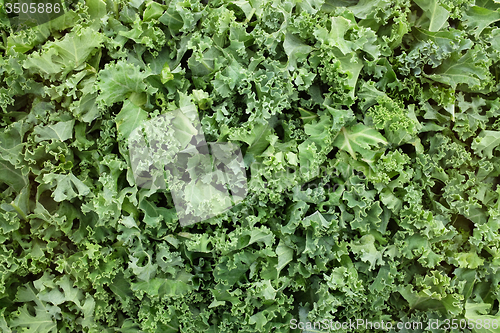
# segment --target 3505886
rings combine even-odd
[[[60,3],[51,4],[53,3],[36,3],[20,2],[10,3],[10,2],[5,4],[5,8],[7,13],[11,13],[18,14],[22,13],[25,14],[32,14],[39,13],[37,14],[45,13],[49,14],[56,13],[60,13],[62,9]]]

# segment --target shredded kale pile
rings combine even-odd
[[[500,2],[496,0],[248,0],[222,1],[80,0],[60,4],[65,12],[50,21],[25,27],[8,8],[14,1],[0,0],[0,331],[7,333],[100,332],[146,333],[313,332],[451,332],[500,333]],[[219,215],[182,227],[170,188],[145,188],[136,183],[127,140],[140,125],[180,109],[196,111],[207,142],[236,144],[241,149],[248,191],[243,201]],[[358,320],[391,323],[393,330],[351,326],[333,330],[331,324]],[[417,330],[399,329],[397,322],[425,323]],[[216,199],[199,197],[191,190],[189,201]],[[440,328],[427,325],[438,320]]]

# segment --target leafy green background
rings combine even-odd
[[[0,5],[0,116],[0,328],[2,332],[290,332],[290,319],[306,321],[324,320],[419,321],[454,319],[499,321],[500,281],[500,95],[500,3],[495,0],[303,0],[169,1],[81,0],[59,18],[32,29],[17,31]],[[249,194],[245,201],[221,215],[188,227],[180,227],[169,190],[152,191],[136,186],[131,170],[126,138],[140,123],[181,107],[198,110],[208,142],[233,142],[242,148],[247,169]],[[500,332],[499,327],[473,328],[474,333]],[[466,328],[450,332],[471,332]]]

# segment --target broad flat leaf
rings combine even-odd
[[[168,222],[174,219],[175,209],[170,208],[170,209],[163,207],[159,207],[155,204],[148,200],[144,198],[139,202],[139,207],[144,213],[144,218],[143,220],[147,225],[154,226],[158,225],[160,221],[164,221]]]
[[[0,159],[0,181],[12,187],[16,192],[20,192],[28,183],[28,178],[22,174],[20,169],[16,169],[10,162]]]
[[[172,194],[177,207],[185,209],[187,213],[194,214],[193,218],[197,218],[200,221],[219,214],[232,206],[229,194],[227,188],[217,188],[209,184],[205,184],[201,181],[192,180],[184,186],[184,196]],[[206,210],[207,205],[210,205],[210,210]],[[180,212],[178,208],[178,215]],[[180,224],[184,223],[182,220]]]
[[[215,76],[215,79],[211,81],[214,87],[221,96],[225,97],[229,96],[240,83],[248,74],[246,70],[238,61],[233,58],[230,63],[222,72],[218,72]]]
[[[158,19],[163,13],[167,7],[158,3],[154,2],[149,2],[146,7],[143,15],[143,19],[144,21],[148,21],[152,19]]]
[[[464,268],[476,269],[479,267],[483,266],[484,263],[484,259],[480,258],[478,255],[475,251],[470,251],[472,252],[462,253],[455,253],[453,257],[457,260],[459,267]]]
[[[149,73],[140,70],[140,68],[124,61],[120,61],[115,64],[109,65],[99,72],[98,86],[101,92],[97,98],[97,100],[101,105],[110,106],[115,103],[127,99],[132,92],[141,93],[141,92],[154,93],[158,89],[148,85],[144,81],[149,75]]]
[[[319,116],[315,113],[304,109],[300,107],[298,109],[301,115],[300,119],[301,118],[304,124],[308,124],[310,123],[318,117]]]
[[[465,305],[465,318],[469,320],[474,323],[482,322],[483,324],[487,319],[490,323],[496,322],[500,322],[500,312],[495,315],[490,315],[489,313],[492,305],[487,303],[473,303],[468,301]],[[489,328],[474,328],[472,331],[475,333],[499,333],[500,329],[491,327],[494,325],[489,325]]]
[[[191,275],[182,271],[177,278],[177,280],[164,280],[164,284],[160,290],[160,295],[165,295],[169,297],[173,297],[182,295],[186,294],[192,290],[191,284],[182,280],[188,280]]]
[[[77,119],[81,120],[88,123],[92,122],[99,114],[99,110],[98,106],[96,102],[97,97],[97,93],[90,93],[92,94],[87,94],[81,97],[81,99],[73,103],[72,109],[74,106],[73,113]]]
[[[493,158],[493,151],[500,143],[500,131],[483,130],[473,142],[471,146],[475,153],[482,157],[486,156],[489,158]]]
[[[231,129],[229,137],[230,140],[236,140],[244,142],[248,144],[248,149],[246,150],[244,160],[247,165],[253,161],[255,157],[262,153],[266,150],[270,143],[268,136],[273,133],[273,129],[276,123],[276,118],[272,117],[268,122],[264,123],[256,122],[249,124],[248,123],[238,128]]]
[[[470,87],[477,87],[482,85],[488,78],[489,70],[482,65],[485,60],[485,56],[474,50],[469,50],[466,54],[460,57],[460,53],[454,53],[451,57],[447,59],[430,75],[423,74],[436,81],[450,85],[454,90],[458,84],[466,84]]]
[[[64,141],[73,137],[73,132],[74,120],[63,122],[59,122],[53,125],[40,126],[36,126],[34,129],[35,138],[35,142],[40,142],[46,140],[51,140]]]
[[[325,148],[330,149],[331,135],[328,129],[332,127],[333,123],[331,117],[325,114],[320,117],[317,121],[311,124],[307,124],[304,126],[304,130],[307,135],[309,135],[309,140],[315,143],[318,148],[321,149]]]
[[[322,27],[319,27],[315,30],[314,35],[318,40],[327,45],[331,45],[336,47],[345,55],[352,51],[351,46],[353,43],[344,39],[345,34],[352,24],[351,22],[345,18],[341,17],[331,17],[331,27],[330,31],[329,31]]]
[[[60,58],[58,59],[65,68],[67,70],[73,69],[79,66],[86,61],[89,56],[95,49],[99,47],[102,41],[102,35],[91,28],[87,28],[74,32],[67,35],[62,41],[55,43],[53,47],[57,52]]]
[[[128,280],[124,278],[123,273],[119,272],[114,278],[113,281],[109,286],[109,287],[113,293],[117,296],[120,301],[125,302],[134,296],[130,288],[130,284]]]
[[[295,69],[297,65],[297,60],[304,60],[311,51],[312,47],[304,43],[297,37],[296,37],[290,33],[286,33],[283,45],[284,49],[289,59],[289,64],[288,68],[291,70]]]
[[[349,94],[353,102],[355,99],[355,89],[358,78],[362,68],[364,66],[362,61],[357,57],[355,57],[356,61],[355,63],[351,57],[352,56],[346,56],[342,57],[338,57],[341,63],[341,68],[344,73],[347,74],[346,82],[350,90]]]
[[[60,202],[64,200],[70,200],[78,196],[84,196],[90,193],[90,190],[84,183],[71,173],[66,175],[60,174],[51,173],[43,176],[43,181],[47,184],[57,187],[53,193],[53,197],[56,202]]]
[[[39,54],[34,52],[31,57],[26,60],[23,65],[24,68],[29,69],[35,72],[44,73],[48,75],[48,76],[52,78],[62,70],[61,64],[54,61],[53,62],[53,58],[57,57],[57,51],[53,48],[47,48],[46,52]]]
[[[12,333],[11,329],[9,328],[7,323],[5,319],[4,313],[6,309],[7,308],[4,308],[0,310],[0,330],[5,333]]]
[[[23,219],[27,220],[27,216],[29,213],[29,208],[30,190],[31,186],[28,185],[20,191],[20,192],[14,200],[10,204],[15,210]]]
[[[375,146],[380,143],[387,144],[387,140],[376,130],[368,127],[363,124],[357,124],[347,130],[344,126],[341,130],[332,144],[340,149],[347,151],[356,160],[356,152],[357,152],[363,155],[366,151],[370,149],[370,146]]]
[[[132,283],[131,288],[132,291],[136,291],[140,290],[146,293],[147,295],[152,296],[158,296],[160,288],[161,287],[165,284],[166,280],[164,279],[156,278],[152,278],[154,279],[149,279],[145,281],[141,281],[137,283]]]
[[[357,4],[363,1],[363,0],[359,1],[355,0],[326,0],[321,9],[321,11],[326,13],[330,13],[335,10],[339,7],[351,7],[350,9]]]
[[[276,253],[278,257],[278,264],[277,266],[278,276],[281,271],[288,263],[292,261],[293,257],[293,250],[287,246],[286,246],[281,240],[276,249]]]
[[[193,75],[198,76],[208,75],[214,71],[215,63],[216,59],[220,59],[223,57],[223,53],[214,46],[203,53],[203,57],[200,60],[195,53],[189,58],[188,63],[189,68],[192,70]]]
[[[259,242],[265,243],[268,247],[269,246],[274,242],[274,234],[268,229],[264,227],[263,227],[259,229],[254,229],[247,233],[250,237],[250,239],[248,243],[248,245]]]
[[[57,31],[62,31],[74,26],[78,23],[79,18],[78,13],[74,11],[67,11],[67,12],[60,16],[37,27],[39,30],[42,26],[52,32]]]
[[[446,25],[450,14],[445,8],[441,6],[438,0],[415,0],[415,3],[420,7],[421,7],[427,17],[428,21],[422,24],[422,26],[432,32],[438,31]]]
[[[371,15],[377,14],[377,8],[381,8],[390,4],[390,2],[385,0],[361,0],[354,6],[349,6],[349,10],[353,12],[354,15],[358,18],[365,19]]]
[[[431,309],[440,311],[442,313],[448,313],[458,315],[463,309],[457,305],[460,304],[459,294],[449,294],[444,297],[440,294],[436,292],[432,293],[427,289],[419,292],[415,292],[412,287],[412,285],[406,285],[405,287],[399,286],[398,291],[409,304],[411,309],[427,310]]]
[[[495,28],[497,29],[492,30],[491,35],[491,44],[494,49],[499,50],[500,50],[500,28]]]
[[[455,51],[460,52],[469,49],[473,47],[473,42],[469,39],[463,37],[463,32],[456,30],[446,30],[435,32],[431,32],[424,29],[416,28],[411,32],[418,40],[423,41],[431,41],[435,43],[443,53],[451,53]]]
[[[32,333],[53,333],[57,332],[57,325],[52,316],[60,313],[61,309],[55,306],[51,306],[46,304],[39,299],[35,293],[35,289],[29,284],[19,288],[15,299],[19,302],[25,302],[24,306],[19,309],[19,313],[10,323],[10,327],[22,327],[26,328],[21,332]],[[33,317],[28,310],[28,302],[31,301],[35,302],[35,314]]]
[[[99,20],[104,16],[106,15],[106,3],[102,0],[85,0],[88,9],[88,13],[92,21],[93,20],[94,21],[92,27],[94,28],[98,28],[100,24]]]
[[[121,110],[117,115],[115,119],[118,133],[124,138],[128,138],[134,129],[136,129],[142,122],[146,120],[148,116],[146,111],[141,108],[141,107],[134,105],[130,100],[125,101]]]
[[[72,70],[84,63],[93,51],[101,45],[103,39],[101,34],[90,28],[87,28],[67,34],[63,40],[52,43],[41,54],[35,53],[24,62],[23,67],[42,74],[47,74],[53,80],[58,74],[63,78]]]
[[[248,130],[243,129],[237,132],[231,133],[230,138],[232,140],[237,140],[242,141],[248,144],[250,148],[246,151],[250,150],[254,153],[261,153],[269,146],[269,142],[266,138],[272,131],[272,124],[266,124],[256,123]]]
[[[469,31],[475,31],[475,37],[478,38],[481,33],[486,27],[495,22],[500,20],[500,12],[477,6],[473,6],[465,13],[464,18],[465,23],[467,26]]]
[[[301,10],[305,11],[310,14],[314,14],[320,10],[325,1],[326,0],[303,0],[299,2],[297,2],[297,7],[301,8]]]
[[[129,267],[139,280],[144,281],[148,281],[153,278],[156,274],[158,266],[157,264],[151,263],[153,262],[151,254],[144,251],[140,251],[139,253],[134,254],[134,256],[130,256]],[[140,258],[147,258],[144,264],[139,264]]]
[[[29,312],[27,308],[27,303],[21,308],[19,310],[19,315],[15,319],[10,322],[10,327],[23,327],[26,329],[21,332],[28,333],[57,333],[57,326],[56,322],[52,319],[51,315],[43,308],[37,306],[35,309],[35,316],[32,316]]]
[[[352,242],[350,245],[352,252],[358,254],[362,261],[370,263],[370,269],[374,269],[377,264],[381,265],[385,264],[382,257],[382,253],[376,249],[375,244],[375,237],[369,234],[363,236],[360,240],[356,242]]]
[[[80,309],[84,310],[84,308],[81,303],[80,301],[84,298],[82,290],[77,288],[73,286],[73,281],[71,281],[69,275],[64,275],[56,284],[62,289],[64,294],[64,298],[66,302],[72,302],[77,305]]]
[[[169,28],[174,34],[179,32],[179,30],[183,27],[184,23],[182,18],[178,12],[176,11],[175,6],[169,6],[168,10],[161,16],[158,20]]]
[[[13,164],[13,165],[17,165],[22,157],[21,153],[25,144],[23,144],[23,137],[25,133],[28,128],[25,123],[16,122],[11,126],[7,129],[4,128],[2,132],[0,132],[0,159],[6,160]]]

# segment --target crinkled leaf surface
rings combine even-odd
[[[0,10],[0,315],[0,332],[254,333],[266,332],[375,331],[316,327],[312,323],[356,320],[425,323],[448,320],[499,321],[500,213],[500,156],[497,148],[500,143],[500,3],[496,0],[461,1],[435,0],[352,0],[122,1],[80,0],[66,3],[64,15],[31,29],[18,29],[17,21]],[[495,326],[472,328],[473,333],[499,332]],[[421,333],[437,333],[436,328],[423,329]]]
[[[343,127],[332,144],[341,149],[346,151],[356,160],[356,153],[363,154],[373,146],[376,146],[380,144],[386,144],[387,142],[385,138],[377,131],[362,124],[357,124],[349,128]]]

